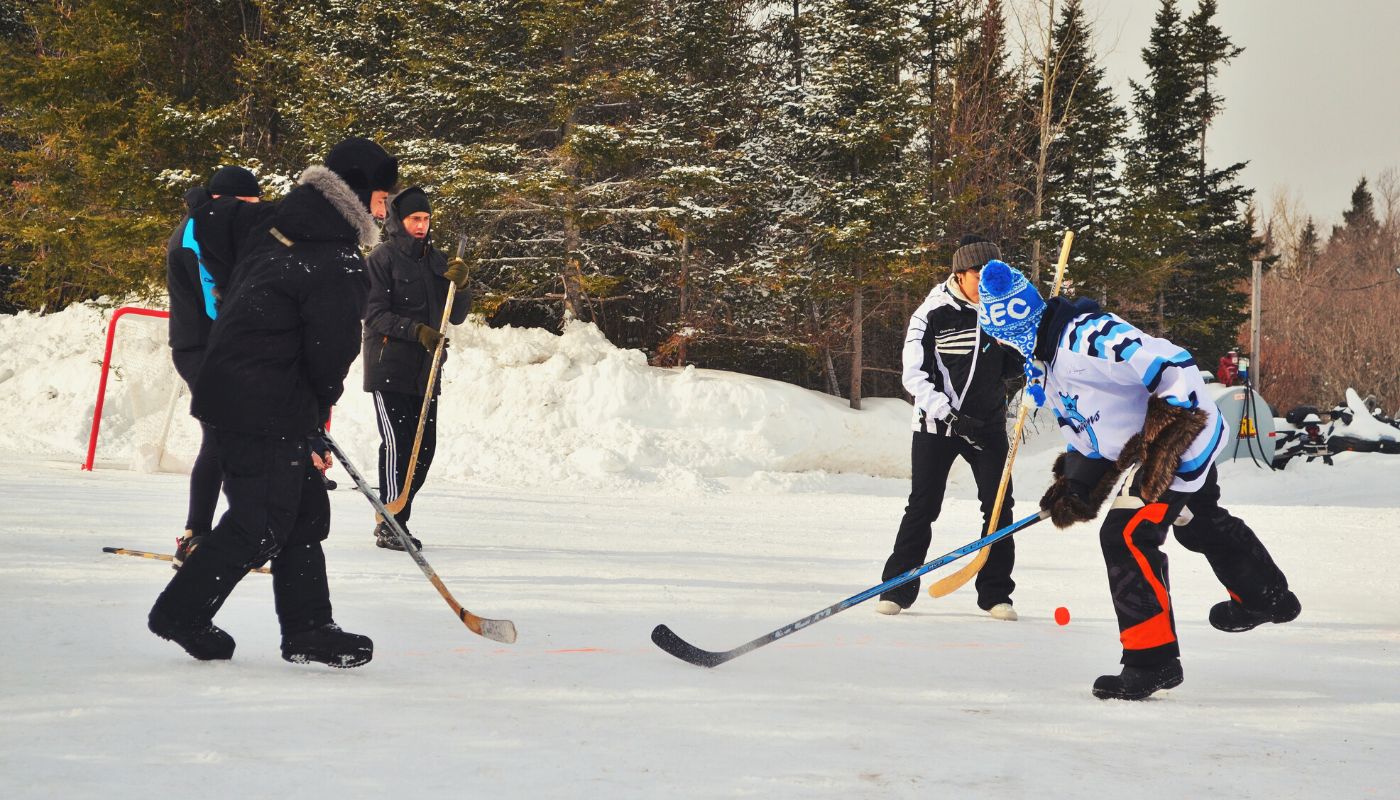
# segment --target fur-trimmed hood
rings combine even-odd
[[[298,240],[319,240],[351,238],[363,247],[370,248],[379,243],[379,230],[374,218],[347,183],[327,167],[311,165],[298,178],[298,188],[283,201],[280,217],[293,216],[292,220],[278,219],[278,226],[284,234]],[[297,203],[291,202],[302,187],[313,191],[335,211],[335,219],[302,219],[303,214],[296,213]],[[324,216],[311,209],[307,209],[311,216]],[[324,230],[328,227],[345,229],[337,231]]]

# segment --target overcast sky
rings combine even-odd
[[[1218,90],[1225,96],[1225,112],[1216,119],[1207,140],[1210,162],[1217,166],[1249,160],[1242,180],[1257,191],[1256,200],[1266,214],[1273,197],[1287,188],[1320,223],[1338,222],[1357,180],[1365,175],[1372,183],[1385,167],[1400,168],[1400,0],[1219,0],[1218,24],[1245,52],[1222,70]],[[1158,0],[1085,0],[1085,8],[1096,21],[1097,49],[1121,104],[1130,102],[1128,79],[1142,81],[1146,72],[1141,60],[1159,4]],[[1184,17],[1195,11],[1196,0],[1178,0]]]

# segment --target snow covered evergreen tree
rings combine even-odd
[[[1030,108],[1043,110],[1046,125],[1036,128],[1033,153],[1044,158],[1043,209],[1032,229],[1049,264],[1056,255],[1063,231],[1072,230],[1076,233],[1068,279],[1078,294],[1108,302],[1110,291],[1122,278],[1123,266],[1116,256],[1119,217],[1122,201],[1119,180],[1119,156],[1127,126],[1127,113],[1117,102],[1092,51],[1093,35],[1080,0],[1068,0],[1051,32],[1048,53],[1041,61],[1028,93]],[[1049,76],[1047,97],[1045,76]]]
[[[811,196],[806,222],[805,265],[814,301],[830,304],[826,323],[849,328],[851,339],[849,395],[852,408],[860,408],[863,357],[864,300],[868,291],[887,288],[900,265],[916,254],[911,245],[921,237],[904,212],[917,188],[908,168],[907,151],[914,132],[913,90],[902,72],[901,3],[896,0],[823,0],[810,4],[811,14],[800,22],[805,58],[796,159]]]
[[[73,302],[136,292],[156,296],[164,289],[163,244],[179,215],[183,190],[206,179],[216,165],[217,155],[189,124],[190,116],[232,94],[224,68],[241,41],[238,34],[247,5],[241,2],[193,3],[183,0],[93,0],[78,4],[22,3],[0,7],[0,242],[0,264],[11,264],[7,297],[20,307],[57,310]]]
[[[1192,17],[1184,20],[1175,0],[1162,0],[1144,59],[1148,68],[1147,83],[1132,85],[1139,132],[1129,147],[1125,183],[1130,200],[1124,219],[1125,278],[1139,278],[1128,287],[1128,302],[1135,298],[1154,315],[1156,332],[1170,337],[1203,358],[1229,348],[1245,315],[1244,280],[1261,249],[1245,211],[1252,193],[1238,184],[1239,163],[1218,170],[1208,166],[1202,146],[1207,128],[1223,101],[1211,92],[1210,81],[1221,65],[1239,53],[1214,23],[1215,4],[1204,1]]]

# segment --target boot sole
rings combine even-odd
[[[1093,688],[1093,695],[1100,700],[1116,699],[1134,701],[1145,700],[1158,691],[1175,688],[1183,682],[1185,676],[1175,676],[1142,692],[1127,693],[1123,692],[1115,692]]]
[[[1262,616],[1248,624],[1242,623],[1232,626],[1218,624],[1212,620],[1208,620],[1214,628],[1223,632],[1245,632],[1266,624],[1285,624],[1296,619],[1301,614],[1301,605],[1286,616],[1268,617]]]
[[[338,669],[348,669],[358,667],[368,663],[372,660],[372,653],[364,655],[362,659],[356,656],[345,655],[340,657],[338,661],[320,658],[304,653],[291,654],[283,653],[284,660],[290,663],[299,664],[321,664]]]
[[[380,539],[376,539],[376,546],[383,549],[387,549],[398,552],[406,552],[406,549],[399,544],[396,540],[389,542]],[[418,547],[419,551],[423,549],[420,544]]]

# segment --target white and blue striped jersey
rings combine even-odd
[[[1167,340],[1148,335],[1113,314],[1097,311],[1076,316],[1064,329],[1047,370],[1046,393],[1060,430],[1074,450],[1091,457],[1116,459],[1129,439],[1142,430],[1149,397],[1155,395],[1173,406],[1202,409],[1208,416],[1207,425],[1183,454],[1171,490],[1192,492],[1201,487],[1218,453],[1227,442],[1227,433],[1217,407],[1206,394],[1204,381],[1191,354]]]

